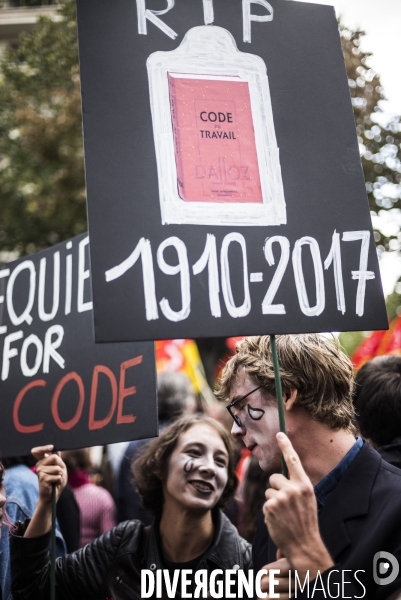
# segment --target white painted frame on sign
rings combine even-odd
[[[156,52],[150,55],[147,61],[151,107],[158,174],[159,194],[163,224],[191,224],[200,225],[255,226],[278,225],[287,223],[284,192],[266,66],[261,57],[239,51],[232,35],[226,29],[211,25],[190,28],[178,49],[168,52]],[[248,82],[263,203],[246,203],[186,202],[179,195],[177,183],[177,171],[175,158],[173,124],[171,117],[168,73],[215,78],[235,77]]]

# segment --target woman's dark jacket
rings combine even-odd
[[[124,522],[78,551],[56,560],[56,600],[126,600],[134,598],[141,599],[140,589],[141,569],[149,569],[153,571],[164,568],[161,560],[157,542],[155,527],[151,526],[148,535],[143,534],[145,529],[140,521],[133,520]],[[50,600],[50,570],[49,555],[50,533],[40,537],[32,538],[22,537],[29,521],[17,524],[17,529],[11,537],[11,550],[12,588],[14,600]],[[212,545],[198,563],[196,570],[206,569],[210,572],[215,569],[242,569],[246,572],[251,566],[251,546],[239,536],[238,532],[225,515],[218,511],[215,522],[216,530],[214,541]]]

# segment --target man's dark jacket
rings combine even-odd
[[[322,587],[319,580],[313,597],[312,593],[314,582],[309,586],[309,597],[306,588],[303,593],[298,592],[297,598],[314,598],[318,600],[331,597],[344,598],[365,598],[369,600],[383,600],[388,598],[397,590],[401,590],[401,571],[393,583],[381,586],[375,583],[373,576],[374,556],[381,551],[386,551],[395,556],[401,566],[401,470],[384,461],[378,453],[366,442],[363,447],[326,502],[319,515],[319,525],[322,538],[335,563],[335,567],[323,573],[321,578],[326,592],[316,590]],[[269,538],[263,519],[259,518],[253,550],[254,569],[258,570],[271,562],[275,562],[277,549]],[[342,575],[344,580],[353,582],[342,587]],[[360,580],[364,587],[355,580],[354,574],[358,570],[356,577]],[[389,569],[386,575],[380,575],[382,579],[388,575]],[[329,581],[330,595],[327,589]],[[344,574],[340,572],[350,570]]]
[[[384,460],[393,465],[401,469],[401,437],[397,437],[388,444],[385,445],[378,448],[377,449],[378,452]]]
[[[143,523],[134,520],[122,523],[84,548],[57,560],[56,567],[56,600],[123,600],[140,599],[141,568],[153,571],[164,568],[160,557],[155,526],[151,526],[149,533],[145,536]],[[50,572],[49,553],[50,533],[36,538],[27,538],[21,537],[28,522],[18,524],[16,535],[12,535],[11,546],[12,592],[14,600],[50,600]],[[216,530],[214,542],[197,565],[196,570],[205,569],[209,570],[241,568],[247,571],[251,566],[251,546],[240,537],[236,529],[224,514],[216,510],[215,515]]]

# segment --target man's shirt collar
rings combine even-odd
[[[317,499],[319,509],[323,508],[328,498],[335,488],[358,454],[362,447],[364,442],[360,437],[357,437],[356,441],[348,452],[333,470],[328,473],[322,480],[318,482],[314,488],[315,495]]]

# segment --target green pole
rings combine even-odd
[[[51,600],[55,600],[56,598],[55,574],[56,552],[56,486],[57,485],[53,484],[52,489],[52,518],[51,541]]]
[[[276,395],[278,406],[279,420],[280,432],[286,433],[285,417],[285,413],[282,392],[281,380],[280,373],[278,356],[277,351],[275,335],[270,335],[271,347],[273,363],[274,368],[275,380]],[[281,457],[282,473],[284,476],[288,477],[288,470],[283,456]]]

